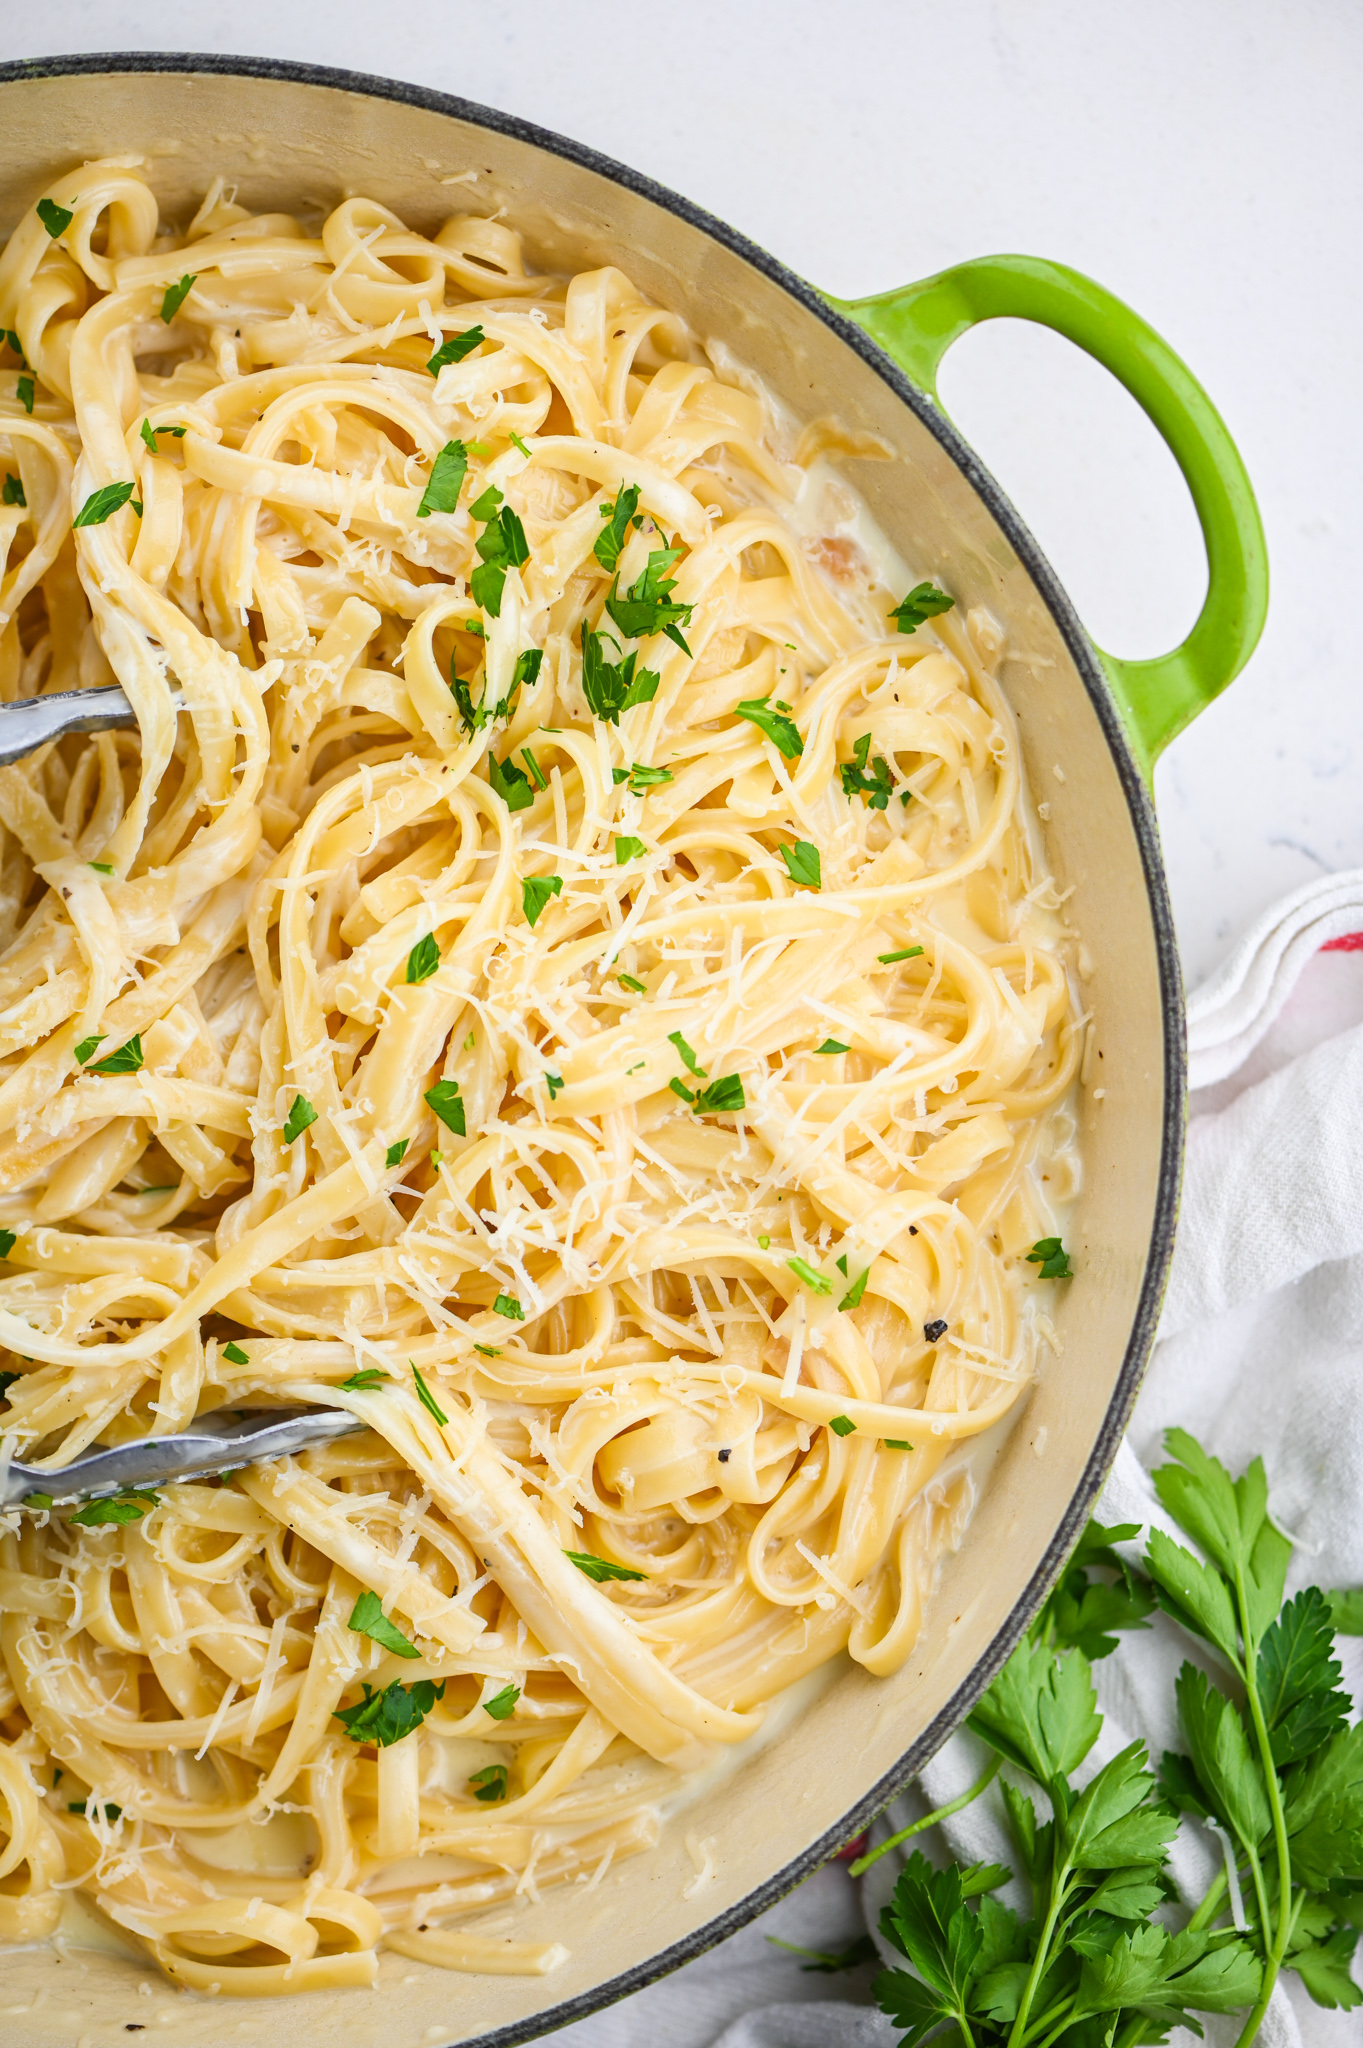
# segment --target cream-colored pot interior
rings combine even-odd
[[[87,1949],[10,1951],[0,1958],[0,2037],[8,2048],[125,2048],[132,2025],[176,2047],[431,2048],[450,2042],[526,2039],[629,1989],[731,1930],[850,1836],[941,1742],[1000,1663],[1079,1528],[1118,1440],[1150,1339],[1176,1195],[1182,1047],[1177,973],[1148,805],[1122,750],[1093,659],[1046,567],[978,468],[974,479],[878,368],[813,311],[764,259],[713,233],[633,178],[620,182],[575,151],[562,156],[496,116],[497,128],[397,96],[406,89],[191,71],[12,78],[0,85],[0,236],[41,193],[51,168],[119,152],[144,159],[166,214],[187,219],[213,176],[222,172],[252,209],[326,205],[362,190],[427,230],[455,211],[508,210],[545,267],[573,269],[619,260],[656,300],[679,308],[702,335],[723,337],[804,420],[828,413],[891,444],[895,462],[850,461],[845,469],[912,570],[942,580],[965,605],[985,603],[1007,626],[1010,655],[1002,675],[1020,724],[1032,792],[1049,805],[1048,852],[1092,964],[1085,997],[1096,1023],[1081,1121],[1086,1183],[1072,1235],[1077,1276],[1060,1304],[1060,1344],[1006,1449],[959,1553],[948,1564],[915,1653],[895,1678],[879,1681],[847,1662],[794,1726],[595,1889],[560,1888],[526,1910],[520,1935],[564,1940],[572,1958],[549,1978],[462,1976],[384,1955],[377,1990],[325,1991],[286,2001],[199,2000],[170,1991],[151,1968]],[[686,1836],[714,1870],[699,1888]],[[478,184],[442,182],[475,169]]]

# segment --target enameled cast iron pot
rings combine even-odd
[[[456,1976],[386,1955],[379,1986],[258,2005],[180,1999],[171,2030],[177,2047],[227,2048],[245,2038],[306,2048],[430,2048],[436,2043],[512,2044],[557,2027],[647,1983],[742,1925],[854,1836],[959,1723],[1015,1644],[1085,1522],[1129,1416],[1154,1330],[1175,1223],[1184,1114],[1184,1029],[1179,968],[1147,779],[1159,750],[1244,666],[1262,627],[1268,594],[1264,542],[1250,486],[1225,426],[1188,370],[1138,317],[1092,282],[1050,262],[1012,256],[981,259],[879,299],[831,302],[731,230],[630,170],[520,120],[411,86],[311,67],[223,57],[115,54],[0,67],[0,236],[41,193],[52,168],[120,152],[145,156],[165,214],[188,219],[212,176],[222,172],[252,210],[286,209],[364,191],[427,231],[455,210],[507,210],[544,268],[577,269],[618,260],[645,291],[732,347],[804,421],[828,414],[893,448],[895,461],[847,460],[844,470],[913,572],[941,580],[964,606],[986,604],[1008,628],[1004,686],[1017,715],[1032,791],[1049,805],[1048,854],[1086,949],[1094,1033],[1081,1112],[1086,1182],[1070,1240],[1077,1275],[1058,1307],[1061,1354],[1043,1373],[934,1601],[914,1656],[891,1681],[847,1665],[792,1727],[595,1889],[552,1889],[516,1931],[559,1935],[572,1959],[547,1979]],[[976,322],[1007,314],[1050,325],[1107,365],[1145,409],[1178,459],[1195,501],[1210,558],[1208,599],[1187,641],[1163,659],[1128,663],[1098,653],[1021,519],[939,408],[933,379],[947,346]],[[45,1949],[9,1953],[0,1965],[8,2048],[125,2043],[127,2025],[146,2021],[145,1968],[89,1951],[59,1966]],[[715,1870],[699,1888],[685,1836]],[[477,185],[441,183],[474,168]]]

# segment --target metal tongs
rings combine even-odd
[[[114,1496],[193,1477],[222,1473],[248,1464],[289,1456],[362,1429],[366,1426],[345,1410],[296,1408],[225,1412],[204,1417],[183,1433],[139,1439],[113,1448],[97,1447],[61,1469],[36,1468],[14,1460],[0,1469],[0,1508],[48,1505]],[[0,706],[0,766],[10,766],[44,745],[74,733],[91,733],[137,726],[137,715],[122,687],[114,685],[18,700]]]
[[[33,1509],[148,1490],[178,1480],[227,1472],[248,1464],[286,1457],[366,1428],[365,1424],[346,1410],[293,1407],[251,1411],[224,1410],[198,1419],[189,1430],[176,1434],[141,1438],[113,1448],[97,1447],[62,1468],[46,1469],[12,1461],[0,1479],[0,1509],[28,1506]]]

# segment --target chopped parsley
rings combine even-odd
[[[349,1630],[364,1635],[392,1653],[406,1659],[418,1659],[422,1652],[384,1614],[379,1597],[374,1591],[367,1589],[360,1593],[348,1621]]]
[[[298,1094],[294,1099],[283,1128],[283,1136],[286,1146],[291,1146],[305,1129],[317,1121],[317,1111],[304,1095]]]
[[[841,1438],[855,1432],[857,1426],[847,1415],[839,1415],[831,1418],[828,1427]]]
[[[621,972],[617,977],[622,985],[632,992],[640,994],[647,993],[646,985],[635,977]]]
[[[521,1695],[521,1689],[512,1683],[508,1683],[491,1699],[483,1702],[483,1709],[490,1717],[499,1722],[510,1718]]]
[[[495,1803],[506,1799],[508,1786],[508,1767],[504,1764],[491,1764],[470,1775],[467,1782],[475,1788],[475,1798],[482,1803]]]
[[[427,361],[426,368],[431,375],[437,376],[442,368],[450,364],[458,363],[473,352],[486,338],[484,331],[480,325],[475,325],[459,333],[449,336],[437,349]]]
[[[73,1057],[83,1066],[88,1062],[97,1048],[104,1040],[105,1034],[93,1034],[76,1044],[73,1050]]]
[[[924,948],[920,945],[915,945],[906,948],[881,954],[876,956],[881,964],[895,964],[911,958],[922,956]]]
[[[660,676],[647,668],[636,672],[637,649],[618,663],[611,663],[605,655],[603,639],[584,620],[581,631],[583,659],[582,680],[584,693],[594,715],[610,724],[617,724],[623,712],[653,700],[659,686]]]
[[[769,700],[743,700],[735,707],[736,715],[757,727],[778,749],[785,759],[796,759],[802,755],[804,743],[787,707],[778,700],[773,709]]]
[[[88,1799],[68,1802],[67,1808],[68,1812],[77,1813],[87,1818],[92,1817],[89,1810],[93,1802],[94,1817],[99,1818],[108,1823],[114,1823],[121,1819],[123,1809],[117,1803],[93,1801]],[[54,1777],[54,1789],[57,1781]]]
[[[693,1050],[679,1030],[668,1034],[668,1042],[673,1044],[687,1069],[698,1078],[705,1078],[707,1070],[700,1066]]]
[[[831,1295],[833,1288],[832,1282],[800,1256],[787,1257],[786,1264],[801,1282],[820,1295]]]
[[[1038,1277],[1049,1279],[1070,1279],[1074,1277],[1069,1258],[1059,1237],[1051,1237],[1037,1241],[1026,1255],[1027,1262],[1036,1264],[1039,1269]]]
[[[632,835],[617,835],[614,841],[615,862],[618,866],[646,856],[647,849],[643,841]]]
[[[130,480],[104,485],[89,495],[71,523],[74,528],[83,528],[102,524],[132,499],[135,486]]]
[[[134,1035],[110,1055],[87,1066],[87,1071],[94,1074],[111,1076],[137,1073],[145,1062],[139,1033]]]
[[[87,863],[94,871],[107,876],[112,876],[114,868],[112,863],[93,861]]]
[[[339,1388],[343,1391],[370,1391],[389,1381],[390,1376],[377,1368],[372,1367],[359,1370],[340,1383]]]
[[[813,1050],[818,1055],[830,1056],[847,1053],[850,1049],[848,1045],[830,1037]]]
[[[20,364],[27,364],[21,340],[17,331],[13,329],[2,330],[2,337],[4,341],[11,350],[20,360]]]
[[[553,875],[546,877],[532,877],[523,879],[521,884],[522,904],[527,923],[533,928],[550,900],[561,893],[563,885],[561,876]]]
[[[42,197],[36,204],[35,212],[48,234],[54,240],[63,234],[70,225],[74,217],[73,211],[63,207],[49,197]]]
[[[178,313],[197,280],[197,274],[185,274],[165,291],[160,311],[160,317],[163,323],[169,325]]]
[[[528,462],[533,454],[528,445],[519,434],[512,430],[508,430],[508,438],[510,442],[523,456]]]
[[[599,564],[609,573],[614,573],[627,540],[631,523],[637,528],[643,524],[637,510],[640,494],[640,486],[632,485],[621,489],[615,501],[602,505],[600,509],[607,522],[594,544],[593,553]]]
[[[543,660],[543,649],[535,647],[522,650],[518,655],[513,674],[513,686],[523,684],[532,685],[538,678]]]
[[[583,1553],[565,1549],[564,1554],[581,1572],[595,1583],[603,1583],[607,1581],[646,1581],[648,1575],[638,1570],[620,1565],[590,1553]]]
[[[26,508],[27,502],[22,480],[12,473],[6,473],[0,493],[4,505]]]
[[[650,553],[644,570],[634,584],[622,594],[618,594],[618,578],[613,582],[605,603],[606,610],[623,635],[639,640],[660,631],[689,656],[691,652],[679,628],[689,625],[695,605],[672,602],[670,595],[676,581],[666,573],[680,557],[681,549],[665,548]]]
[[[503,495],[497,486],[490,484],[471,505],[470,509],[472,517],[481,522],[486,522],[494,519],[503,501]],[[470,448],[477,448],[479,444],[470,444]],[[478,451],[486,454],[485,448]]]
[[[464,1102],[460,1098],[459,1082],[449,1079],[444,1079],[437,1082],[425,1092],[423,1099],[436,1116],[453,1134],[463,1137],[467,1136]]]
[[[524,1321],[524,1311],[517,1297],[499,1292],[492,1305],[493,1312],[509,1320]]]
[[[443,1427],[447,1425],[448,1418],[436,1401],[419,1370],[413,1362],[409,1359],[418,1398],[437,1423]]]
[[[716,1079],[695,1095],[693,1107],[697,1115],[732,1113],[743,1109],[746,1105],[742,1079],[736,1073]]]
[[[439,948],[433,934],[427,934],[414,945],[409,954],[406,965],[405,978],[407,985],[419,984],[434,976],[439,967],[441,957]]]
[[[883,1439],[884,1447],[900,1451],[909,1452],[913,1451],[913,1446],[905,1440]]]
[[[759,1233],[757,1241],[760,1249],[764,1251],[769,1249],[771,1240],[769,1234],[765,1233]]]
[[[0,1372],[0,1395],[8,1399],[8,1391],[11,1386],[22,1378],[21,1374],[16,1371]]]
[[[889,615],[902,633],[911,633],[930,618],[943,614],[954,607],[955,600],[928,580],[915,586]]]
[[[551,1101],[555,1100],[557,1095],[564,1087],[565,1083],[562,1076],[546,1071],[544,1076],[549,1092]]]
[[[632,793],[641,793],[648,788],[671,782],[674,778],[671,770],[637,763],[626,769],[612,769],[613,781],[617,784],[627,781]]]
[[[488,1346],[480,1343],[475,1343],[473,1348],[479,1355],[490,1358],[495,1358],[502,1355],[501,1348]]]
[[[868,1266],[861,1274],[844,1295],[838,1304],[839,1311],[844,1312],[854,1309],[859,1305],[863,1297],[870,1269]]]
[[[82,1526],[125,1525],[139,1520],[152,1508],[159,1504],[159,1493],[147,1488],[128,1488],[116,1496],[89,1501],[80,1510],[69,1517],[71,1523]]]
[[[549,785],[530,747],[526,746],[521,751],[521,758],[524,762],[536,788],[541,791],[547,790]]]
[[[249,1365],[249,1356],[245,1350],[234,1341],[230,1341],[224,1346],[223,1355],[227,1361],[237,1365]]]
[[[446,443],[436,456],[417,511],[417,518],[424,518],[435,512],[447,514],[456,511],[467,468],[467,450],[463,442],[457,439]]]
[[[819,851],[812,843],[797,840],[793,846],[780,845],[777,850],[794,885],[817,890],[821,888],[821,861]]]
[[[402,1739],[419,1727],[445,1693],[445,1683],[421,1678],[409,1686],[395,1680],[378,1692],[373,1692],[367,1682],[363,1684],[364,1699],[350,1708],[335,1710],[333,1717],[341,1721],[353,1742],[371,1742],[380,1747],[386,1747]]]
[[[854,760],[840,765],[840,775],[843,792],[849,799],[861,795],[872,810],[885,811],[894,782],[888,762],[878,756],[868,769],[868,757],[872,736],[869,732],[859,736],[853,747]]]
[[[534,792],[527,774],[509,756],[505,762],[500,762],[490,752],[487,758],[490,785],[506,804],[509,811],[514,813],[530,807],[534,801]]]
[[[529,560],[529,549],[522,522],[510,506],[504,505],[495,518],[490,518],[474,544],[481,562],[472,572],[470,587],[474,601],[493,618],[499,617],[506,576],[510,568],[523,566]],[[476,518],[485,516],[478,511],[492,493],[487,492],[472,509]]]
[[[385,1157],[386,1167],[391,1168],[401,1164],[411,1139],[403,1138],[395,1141],[388,1147]]]
[[[153,428],[148,418],[144,416],[140,429],[140,437],[153,454],[158,453],[156,435],[166,434],[183,439],[187,430],[184,425],[166,425]]]
[[[16,396],[29,416],[33,415],[35,399],[35,389],[34,380],[31,375],[21,375],[16,381]]]

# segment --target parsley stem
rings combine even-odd
[[[1050,1888],[1051,1897],[1033,1961],[1008,2038],[1007,2048],[1021,2048],[1028,2036],[1028,2021],[1032,2000],[1049,1967],[1050,1955],[1058,1919],[1067,1900],[1070,1874],[1068,1863],[1064,1863],[1052,1873]],[[1052,1798],[1058,1834],[1062,1813],[1056,1794]]]
[[[971,1803],[983,1793],[999,1772],[1003,1760],[1001,1756],[995,1755],[979,1779],[965,1792],[956,1799],[915,1822],[854,1861],[849,1867],[849,1875],[856,1878],[885,1854],[905,1841],[950,1817]]]
[[[1258,1856],[1251,1851],[1251,1864],[1260,1901],[1261,1926],[1265,1937],[1265,1966],[1259,1995],[1236,2042],[1236,2048],[1248,2048],[1262,2022],[1283,1960],[1294,1923],[1291,1907],[1291,1866],[1281,1789],[1257,1686],[1258,1644],[1251,1633],[1243,1569],[1238,1567],[1235,1576],[1236,1596],[1244,1645],[1245,1690],[1272,1817],[1277,1863],[1277,1918],[1271,1950],[1267,1945],[1268,1916]]]
[[[1188,1923],[1185,1932],[1199,1932],[1208,1927],[1220,1914],[1228,1888],[1227,1875],[1223,1864]]]
[[[1029,2029],[1026,2038],[1033,2048],[1051,2048],[1051,2044],[1062,2036],[1069,2026],[1075,1997],[1071,1994],[1050,2007]]]

